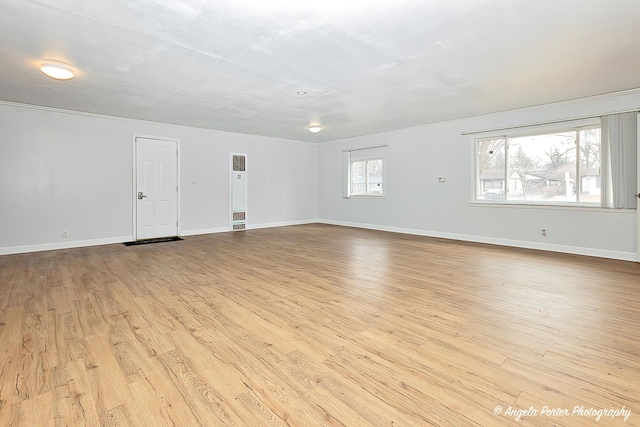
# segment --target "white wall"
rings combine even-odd
[[[30,107],[0,102],[0,254],[132,240],[132,187],[133,135],[173,138],[181,140],[181,235],[221,231],[229,228],[229,153],[236,152],[248,154],[249,228],[315,221],[318,217],[325,222],[493,243],[636,260],[636,214],[632,211],[586,210],[471,206],[473,175],[473,136],[461,136],[461,132],[512,126],[610,113],[640,107],[640,91],[625,93],[428,125],[327,143],[319,146],[279,139]],[[386,144],[386,199],[342,199],[342,149]],[[548,238],[541,237],[540,228],[549,230]],[[67,229],[71,236],[64,240],[60,232]],[[439,175],[447,178],[445,185],[437,182]]]
[[[83,114],[4,103],[0,103],[0,254],[125,241],[133,239],[132,203],[133,135],[180,139],[181,220],[180,229],[183,235],[229,230],[229,208],[230,152],[236,152],[248,154],[248,211],[249,227],[257,227],[313,221],[317,220],[317,158],[318,146],[280,139],[101,116]],[[70,238],[62,239],[62,229],[69,231]]]
[[[472,205],[474,136],[461,136],[463,132],[532,124],[545,121],[570,119],[585,116],[617,112],[640,107],[640,92],[632,91],[625,94],[610,95],[428,125],[326,143],[319,148],[319,218],[323,222],[452,238],[631,260],[636,260],[636,211],[588,210],[554,208],[498,207]],[[387,197],[383,199],[342,198],[342,150],[379,145],[385,144],[385,178]],[[548,238],[541,235],[541,228],[548,229]],[[437,183],[440,176],[446,177],[447,183]]]

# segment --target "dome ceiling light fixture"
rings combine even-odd
[[[308,129],[310,132],[315,134],[321,131],[322,129],[321,125],[313,124],[309,126]]]
[[[57,63],[49,62],[44,64],[39,68],[45,75],[53,79],[58,80],[69,80],[75,77],[75,75],[71,68],[65,65]]]

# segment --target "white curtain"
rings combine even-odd
[[[602,190],[603,204],[607,207],[629,209],[636,208],[637,180],[637,113],[632,112],[601,117],[602,141]]]
[[[349,198],[351,189],[350,176],[350,171],[351,155],[350,151],[346,151],[342,153],[343,155],[343,198]]]

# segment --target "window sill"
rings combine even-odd
[[[532,209],[555,210],[585,211],[592,212],[620,213],[621,214],[635,214],[637,209],[624,209],[604,208],[599,206],[581,205],[546,204],[506,202],[499,202],[501,203],[493,202],[473,201],[468,204],[471,207],[508,208],[509,209],[517,208],[522,209]]]

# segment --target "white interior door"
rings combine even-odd
[[[177,141],[136,138],[136,205],[136,236],[138,240],[143,239],[174,236],[178,235],[177,211],[178,207],[177,164]]]

